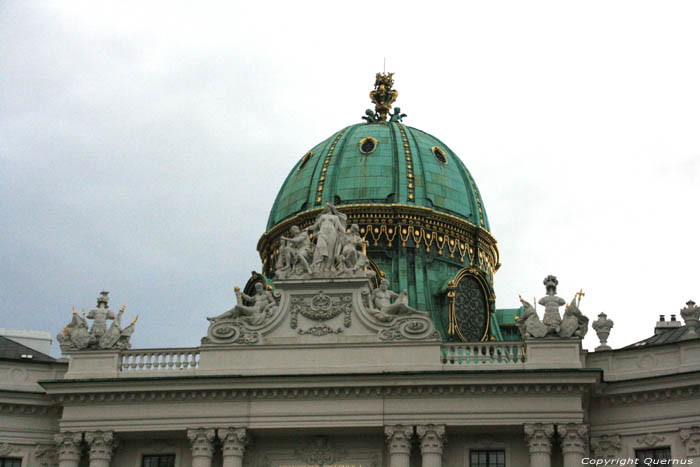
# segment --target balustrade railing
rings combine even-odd
[[[123,372],[137,372],[178,371],[198,368],[199,362],[199,349],[195,348],[180,348],[176,349],[159,349],[125,350],[120,353],[119,369]]]
[[[525,343],[483,342],[477,343],[446,344],[441,347],[441,360],[443,364],[454,365],[492,365],[513,366],[521,364],[526,361],[526,347]]]

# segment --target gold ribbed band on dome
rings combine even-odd
[[[347,127],[339,132],[331,145],[324,161],[317,189],[316,201],[315,204],[318,205],[321,203],[324,186],[328,168],[332,155],[337,144],[349,127]]]
[[[415,181],[413,171],[413,162],[409,144],[405,131],[402,125],[397,122],[396,124],[400,131],[402,139],[406,162],[407,175],[408,181],[408,201],[415,201]]]
[[[499,266],[499,253],[495,238],[486,230],[458,217],[428,208],[399,204],[356,204],[338,206],[339,210],[348,216],[347,225],[358,224],[363,238],[375,247],[382,245],[391,247],[398,243],[400,247],[411,248],[421,248],[428,252],[434,251],[439,257],[444,255],[463,263],[465,267],[473,266],[479,268],[492,278]],[[289,235],[289,230],[294,224],[302,229],[313,224],[322,208],[318,208],[300,213],[279,223],[261,237],[257,246],[263,262],[263,271],[267,274],[271,272],[279,250],[279,236]]]

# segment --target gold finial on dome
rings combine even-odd
[[[386,121],[388,112],[391,110],[393,102],[397,99],[399,91],[392,89],[394,83],[393,78],[393,73],[376,73],[376,77],[374,85],[374,90],[369,93],[370,98],[375,105],[376,116],[378,121]]]

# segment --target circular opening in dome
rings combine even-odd
[[[375,151],[378,144],[378,142],[375,138],[367,137],[360,140],[359,144],[360,150],[363,154],[369,154]]]
[[[444,150],[441,148],[437,146],[432,146],[431,150],[433,154],[438,161],[443,164],[447,164],[446,154]]]
[[[306,164],[313,154],[313,152],[312,151],[308,151],[302,158],[298,169],[301,170]]]

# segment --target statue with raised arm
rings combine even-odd
[[[312,232],[316,240],[312,263],[312,270],[319,272],[329,272],[335,270],[335,265],[342,247],[342,241],[345,235],[346,223],[347,215],[340,213],[332,204],[327,203],[323,210],[319,215],[313,225],[307,229]]]
[[[385,278],[380,282],[380,286],[372,291],[370,304],[374,311],[385,317],[393,317],[403,315],[420,314],[427,313],[414,309],[408,305],[408,292],[405,290],[399,294],[393,291],[388,288],[389,283]]]
[[[310,238],[306,230],[302,231],[299,227],[295,225],[290,228],[291,237],[281,237],[282,243],[276,267],[275,274],[281,279],[287,278],[291,275],[298,275],[302,273],[312,274],[309,263],[312,257],[312,246]],[[297,271],[301,267],[301,272]]]
[[[252,297],[241,292],[237,293],[240,299],[245,299],[253,305],[247,305],[239,303],[229,310],[217,316],[206,318],[210,321],[215,322],[227,319],[241,321],[254,326],[262,324],[267,319],[268,315],[277,304],[272,293],[266,290],[262,282],[257,282],[255,285],[255,293]]]

